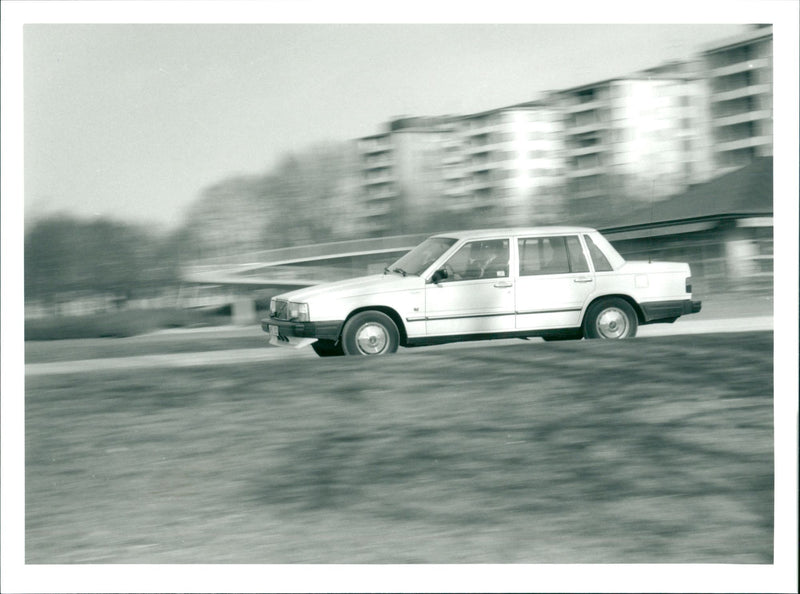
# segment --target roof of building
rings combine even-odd
[[[736,46],[748,44],[766,38],[771,38],[773,35],[773,29],[771,24],[761,24],[759,25],[753,25],[744,32],[724,39],[718,40],[705,46],[702,50],[702,54],[708,54],[726,50]]]
[[[567,95],[602,87],[607,86],[613,83],[628,82],[639,82],[643,81],[652,82],[686,82],[694,80],[696,77],[671,73],[649,73],[645,71],[635,73],[601,80],[583,84],[565,89],[554,91],[554,95]]]
[[[524,110],[528,111],[538,109],[552,109],[553,105],[541,100],[534,100],[526,102],[502,106],[503,107],[494,108],[478,112],[454,116],[451,118],[454,120],[465,120],[484,117],[490,115],[502,112],[513,111],[520,111]]]
[[[607,226],[603,230],[655,227],[682,222],[726,218],[740,218],[754,216],[771,216],[773,212],[773,157],[761,157],[755,159],[747,166],[719,177],[709,182],[692,187],[680,195],[639,208],[624,216],[625,224],[613,227]]]

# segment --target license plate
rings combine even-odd
[[[276,337],[279,336],[279,330],[278,326],[274,325],[269,325],[269,334]]]

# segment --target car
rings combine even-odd
[[[261,321],[272,345],[298,347],[311,346],[319,356],[356,355],[374,356],[392,353],[401,348],[470,340],[541,337],[546,340],[623,339],[635,337],[639,325],[673,322],[681,316],[701,311],[701,302],[692,299],[691,271],[688,263],[626,261],[599,231],[584,227],[540,227],[459,231],[433,235],[378,274],[307,287],[271,298],[269,317]]]

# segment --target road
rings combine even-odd
[[[257,337],[264,340],[264,346],[253,348],[231,348],[210,351],[136,355],[136,356],[93,358],[27,364],[24,369],[27,376],[69,373],[87,373],[112,370],[136,370],[159,367],[174,368],[254,362],[268,362],[284,359],[317,358],[311,348],[298,349],[270,347],[266,342],[266,337],[258,326],[243,328],[232,328],[173,331],[150,337],[149,340],[181,337],[188,341],[195,340],[199,342],[210,336],[219,336],[224,334],[241,337]],[[673,324],[661,324],[645,326],[639,329],[639,337],[643,338],[663,336],[688,335],[750,331],[773,331],[773,318],[770,314],[749,317],[695,319],[688,317],[677,321]],[[455,343],[416,349],[407,349],[402,351],[411,354],[443,350],[474,347],[477,343]],[[519,343],[518,339],[481,342],[486,348]],[[146,344],[147,338],[137,338],[142,344]],[[532,339],[531,344],[541,342],[541,339]]]

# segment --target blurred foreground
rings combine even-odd
[[[273,364],[247,363],[205,367],[27,377],[26,386],[26,563],[771,563],[773,556],[773,334],[753,333],[652,338],[617,342],[530,343],[405,352],[381,359],[284,359]]]

